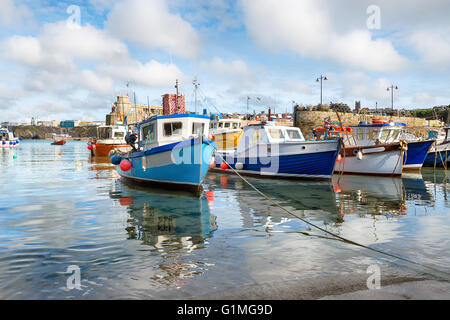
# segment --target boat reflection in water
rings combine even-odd
[[[204,196],[200,198],[192,197],[190,193],[174,192],[158,189],[152,189],[140,185],[130,184],[122,181],[117,183],[121,183],[121,192],[110,191],[111,198],[118,199],[121,205],[126,206],[129,216],[128,224],[126,230],[130,239],[142,240],[143,244],[152,246],[157,249],[173,246],[177,248],[183,248],[194,249],[200,245],[204,244],[206,240],[212,236],[213,231],[217,229],[216,222],[216,217],[210,213],[207,197]]]
[[[332,180],[338,203],[339,210],[341,215],[356,213],[360,216],[373,215],[406,215],[407,211],[405,195],[403,188],[403,183],[401,178],[376,177],[366,177],[362,178],[357,176],[343,175],[335,175]]]

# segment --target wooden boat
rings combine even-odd
[[[211,139],[216,142],[219,150],[224,150],[233,149],[237,147],[239,143],[242,136],[243,131],[242,127],[242,123],[240,119],[220,119],[216,118],[210,121],[210,134],[212,137]]]
[[[19,147],[20,142],[21,138],[20,139],[15,137],[14,136],[13,132],[10,131],[6,128],[0,128],[0,148],[15,148]]]
[[[131,146],[125,141],[125,137],[127,133],[125,126],[114,125],[106,125],[97,127],[97,139],[92,141],[88,146],[92,156],[100,157],[109,156],[110,152],[116,149],[126,152],[131,150]]]
[[[379,119],[373,119],[371,125],[361,121],[357,126],[351,126],[355,134],[359,146],[370,146],[384,144],[397,143],[404,139],[409,145],[403,160],[403,170],[413,170],[420,171],[421,168],[427,156],[427,153],[434,142],[434,139],[430,139],[421,141],[417,138],[406,133],[406,124],[402,123],[397,123]]]
[[[111,162],[115,165],[120,176],[128,180],[171,188],[193,191],[197,193],[202,190],[201,185],[208,171],[213,151],[218,147],[214,142],[206,138],[208,134],[210,118],[202,115],[188,114],[172,114],[174,115],[155,116],[136,125],[138,131],[137,142],[134,149],[125,153],[115,149],[111,157]]]
[[[340,121],[339,124],[331,123],[325,123],[324,125],[313,128],[312,132],[312,136],[319,140],[340,139],[344,146],[341,150],[333,171],[337,173],[360,175],[387,176],[401,176],[402,170],[402,165],[403,153],[406,152],[406,143],[401,142],[368,146],[363,146],[359,145],[351,127],[344,127]]]
[[[244,127],[243,135],[237,148],[233,150],[218,150],[215,157],[216,169],[229,173],[234,173],[226,164],[223,159],[234,169],[241,174],[265,177],[327,180],[331,179],[335,162],[339,152],[340,144],[339,140],[319,141],[305,141],[302,133],[298,127],[275,126],[269,123],[264,123]]]

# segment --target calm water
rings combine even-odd
[[[123,183],[106,159],[91,159],[85,142],[69,142],[64,146],[53,146],[47,141],[23,142],[18,150],[0,150],[0,299],[109,298],[167,299],[195,297],[240,286],[271,281],[366,271],[369,264],[378,263],[387,267],[419,274],[424,271],[390,258],[384,258],[367,250],[323,237],[323,233],[315,230],[264,200],[236,176],[209,173],[204,186],[206,191],[200,200],[184,194],[145,189]],[[261,190],[297,214],[335,233],[378,249],[397,254],[449,273],[450,257],[450,205],[447,188],[449,179],[443,170],[424,169],[422,174],[407,175],[401,179],[349,176],[335,177],[332,182],[308,182],[250,179]],[[81,290],[67,288],[67,280],[71,274],[66,272],[70,265],[79,266],[81,273]]]

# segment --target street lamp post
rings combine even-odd
[[[394,110],[393,105],[393,101],[394,89],[397,90],[398,90],[398,87],[393,85],[392,85],[386,89],[388,90],[386,91],[391,91],[391,107],[392,111]]]
[[[321,74],[320,78],[319,78],[316,79],[316,82],[319,82],[319,80],[320,79],[320,106],[322,106],[322,87],[323,89],[322,81],[325,80],[329,80],[325,77],[327,76],[322,76]]]

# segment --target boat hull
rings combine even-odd
[[[93,156],[100,157],[109,156],[109,153],[113,150],[118,149],[124,152],[127,152],[131,150],[131,146],[124,144],[111,144],[97,143],[94,145],[96,146],[91,149],[91,153]]]
[[[434,140],[424,140],[426,141],[408,142],[406,155],[404,158],[403,170],[405,171],[420,170],[427,156],[429,150],[434,142]]]
[[[4,145],[2,140],[1,142],[0,140],[0,148],[5,149],[14,148],[18,148],[20,144],[17,139],[14,144],[10,144],[10,141],[4,141],[5,143]]]
[[[66,143],[66,141],[65,140],[61,140],[59,141],[55,141],[52,143],[50,144],[53,145],[65,145]]]
[[[228,164],[240,174],[269,178],[311,179],[316,180],[330,180],[333,173],[333,168],[339,151],[340,145],[340,140],[330,140],[328,141],[309,141],[290,143],[283,143],[278,145],[264,144],[257,146],[253,153],[250,150],[244,154],[235,152],[231,153],[225,153],[218,151],[215,157],[216,166],[216,170],[221,170],[221,172],[234,173],[232,169],[219,169],[223,161],[222,156]],[[242,169],[238,168],[242,165]]]
[[[142,183],[173,189],[181,189],[191,191],[198,191],[208,171],[211,158],[215,149],[213,141],[202,141],[201,145],[198,138],[153,148],[144,152],[142,151],[131,152],[126,159],[132,162],[132,168],[127,171],[123,171],[118,164],[116,167],[120,176],[126,179]]]
[[[403,151],[402,151],[399,142],[398,144],[358,147],[354,146],[345,148],[345,155],[342,151],[341,160],[336,162],[334,169],[336,173],[377,176],[401,176],[402,170],[402,159]],[[362,153],[362,158],[358,160],[357,153],[359,149]]]
[[[427,155],[423,165],[428,166],[435,167],[433,166],[442,167],[446,166],[446,162],[449,160],[450,152],[450,141],[448,141],[431,147]]]

